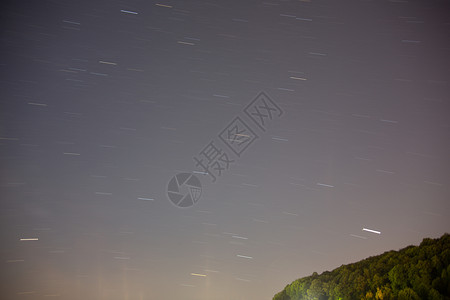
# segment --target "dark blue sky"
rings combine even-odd
[[[449,1],[267,1],[12,1],[1,9],[0,106],[1,291],[9,299],[101,299],[268,300],[292,280],[390,250],[418,243],[425,237],[437,237],[450,230],[450,117],[449,91],[450,69],[450,12]],[[168,199],[168,183],[174,175],[190,171],[201,183],[201,194],[192,207],[179,208]],[[208,174],[195,162],[212,142],[218,148]],[[230,163],[220,173],[216,167],[228,159]],[[264,126],[259,127],[257,110],[264,116]],[[194,191],[180,185],[180,196]],[[272,116],[263,104],[275,109]]]

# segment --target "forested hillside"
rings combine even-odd
[[[299,279],[286,286],[284,290],[274,296],[273,300],[324,299],[431,299],[450,299],[450,236],[448,232],[438,239],[424,239],[419,246],[409,246],[398,251],[390,251],[380,255],[368,258],[358,262],[339,267],[330,272],[326,271],[319,275],[315,272],[310,276]]]

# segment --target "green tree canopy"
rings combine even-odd
[[[326,271],[319,275],[315,272],[310,276],[301,278],[286,286],[284,290],[274,296],[273,300],[292,300],[309,299],[313,300],[356,299],[380,299],[384,300],[429,299],[450,300],[450,234],[444,234],[440,239],[425,238],[419,246],[409,246],[398,251],[390,251],[352,264],[344,265],[332,271]]]

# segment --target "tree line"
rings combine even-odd
[[[344,265],[333,270],[324,272],[320,275],[315,272],[310,276],[304,277],[294,281],[273,297],[273,300],[296,300],[305,299],[328,300],[348,300],[359,299],[366,300],[370,299],[395,300],[413,299],[450,300],[450,236],[448,232],[438,239],[425,238],[419,246],[409,246],[398,251],[389,251],[377,256],[370,257],[355,263]]]

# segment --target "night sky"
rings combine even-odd
[[[99,299],[268,300],[293,280],[391,250],[419,243],[425,237],[435,238],[450,230],[450,1],[369,0],[365,1],[300,0],[94,1],[41,0],[4,2],[0,14],[1,25],[0,88],[0,188],[1,211],[0,282],[2,299]],[[191,195],[189,206],[173,203],[170,195]],[[179,186],[179,194],[167,192]],[[202,188],[194,189],[197,178]]]

